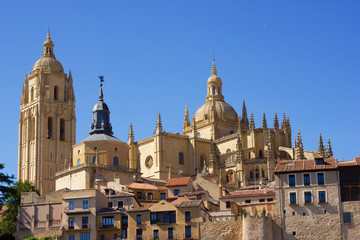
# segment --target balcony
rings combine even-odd
[[[90,214],[90,209],[87,209],[77,208],[73,210],[69,210],[69,208],[65,208],[65,211],[64,209],[65,214],[70,215],[86,214]]]
[[[91,228],[90,224],[83,224],[79,226],[75,225],[67,225],[69,224],[65,225],[65,231],[70,232],[88,232]]]

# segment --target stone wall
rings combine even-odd
[[[248,216],[243,218],[243,230],[242,234],[243,240],[272,240],[273,238],[272,223],[272,219],[271,217],[261,216]]]
[[[243,223],[240,217],[238,220],[220,221],[212,221],[214,222],[209,221],[202,223],[200,227],[201,233],[201,239],[204,240],[223,240],[242,239],[242,225]]]

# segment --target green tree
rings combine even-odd
[[[27,181],[27,180],[23,182],[20,180],[16,182],[10,187],[10,191],[5,194],[4,195],[4,204],[6,208],[3,215],[3,218],[0,225],[1,231],[1,235],[9,234],[13,235],[15,233],[16,229],[17,214],[18,206],[20,206],[21,198],[21,193],[26,192],[32,192],[36,191],[38,193],[35,188],[35,187],[31,182]]]
[[[9,176],[9,175],[2,172],[0,172],[0,209],[1,211],[3,204],[4,206],[5,200],[5,195],[6,195],[11,191],[10,186],[13,182],[14,177],[13,175]],[[2,164],[0,164],[0,169],[1,171],[4,167],[4,165]]]

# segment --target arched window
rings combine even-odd
[[[201,135],[198,131],[197,136],[199,139]]]
[[[236,133],[232,130],[230,130],[230,134],[233,134]]]
[[[49,139],[53,139],[53,130],[52,132],[53,126],[53,121],[52,117],[48,117],[48,122],[47,137]]]
[[[205,165],[205,159],[206,159],[204,155],[201,155],[200,158],[200,169],[203,169]]]
[[[80,165],[81,161],[79,157],[77,160],[77,165]]]
[[[97,163],[96,162],[96,156],[93,156],[92,161],[93,164]]]
[[[249,159],[251,159],[251,152],[249,152]]]
[[[31,120],[31,138],[29,139],[34,140],[35,138],[35,118],[34,116]]]
[[[259,158],[263,158],[263,153],[261,149],[259,152]]]
[[[234,171],[231,171],[231,170],[227,172],[226,177],[226,182],[229,183],[236,181],[235,180],[235,176]]]
[[[215,87],[213,87],[213,95],[215,95]]]
[[[54,100],[58,100],[58,86],[55,86],[54,89]]]
[[[64,119],[60,119],[60,141],[65,141],[65,121]]]
[[[183,165],[184,163],[184,156],[183,152],[179,152],[179,164]]]
[[[32,86],[31,91],[31,101],[35,100],[34,99],[34,88]]]
[[[113,165],[115,166],[119,166],[119,160],[117,156],[116,155],[113,159]]]
[[[220,96],[220,87],[218,87],[218,93]]]
[[[253,171],[251,171],[250,174],[250,179],[253,179],[254,178],[253,173]]]
[[[257,168],[255,171],[255,175],[256,179],[259,179],[260,175],[259,177],[259,170]]]
[[[227,162],[230,163],[232,160],[232,156],[228,156],[227,158]],[[228,149],[227,148],[226,153],[230,153],[231,151],[232,150]]]

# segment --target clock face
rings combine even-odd
[[[151,156],[148,156],[145,161],[145,164],[147,168],[151,168],[153,165],[153,160]]]

